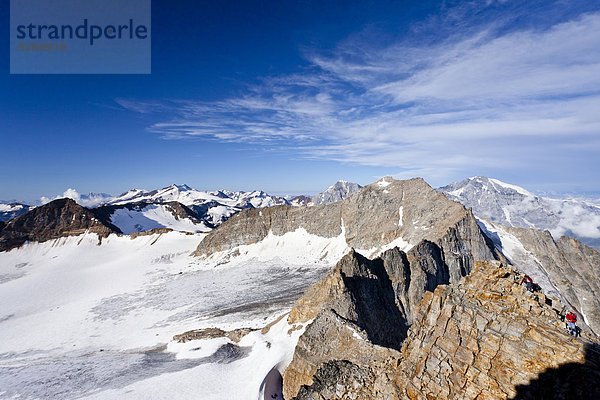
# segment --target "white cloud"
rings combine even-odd
[[[257,85],[251,86],[246,95],[217,102],[172,101],[159,104],[118,100],[121,106],[140,112],[172,110],[172,119],[152,124],[150,130],[170,139],[201,138],[219,141],[268,145],[308,157],[377,166],[397,167],[405,174],[427,173],[433,181],[452,175],[489,168],[523,168],[541,160],[555,165],[559,158],[577,157],[577,151],[564,146],[573,141],[584,149],[588,144],[596,149],[600,123],[600,14],[588,14],[544,29],[501,32],[497,27],[485,26],[466,38],[461,31],[436,44],[424,45],[403,41],[380,49],[357,37],[347,41],[331,54],[308,54],[312,67],[303,73],[267,78]]]
[[[46,204],[54,200],[64,198],[68,198],[72,199],[79,204],[85,207],[94,207],[99,205],[105,202],[111,196],[101,193],[90,193],[87,195],[82,195],[77,192],[78,191],[69,187],[63,194],[50,198],[43,196],[40,199],[41,204]]]

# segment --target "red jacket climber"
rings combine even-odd
[[[579,329],[576,324],[577,318],[576,314],[572,312],[568,312],[565,317],[566,321],[567,328],[569,332],[572,336],[579,336]]]
[[[527,289],[528,291],[533,292],[533,281],[528,275],[524,275],[524,276],[521,282],[520,283],[521,285],[524,281],[526,283]]]

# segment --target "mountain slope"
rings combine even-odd
[[[588,201],[576,199],[554,199],[537,196],[520,187],[482,176],[477,176],[436,189],[452,199],[472,208],[475,215],[502,225],[525,228],[533,228],[541,230],[549,230],[556,239],[564,235],[576,237],[589,246],[600,249],[600,205]]]
[[[335,360],[349,360],[367,364],[374,358],[398,357],[400,348],[414,319],[414,311],[426,292],[435,290],[437,286],[456,282],[466,274],[466,270],[452,270],[458,266],[446,263],[445,255],[453,248],[441,248],[428,241],[424,240],[406,253],[396,248],[385,251],[379,258],[370,260],[353,251],[343,257],[327,276],[309,289],[290,312],[288,319],[289,323],[304,323],[311,322],[304,334],[300,337],[294,358],[284,376],[286,398],[292,398],[317,370],[320,365]]]
[[[7,222],[0,232],[0,251],[4,251],[21,245],[27,241],[43,241],[65,236],[78,235],[86,232],[97,233],[99,237],[105,237],[114,232],[120,232],[118,228],[108,222],[103,222],[93,211],[79,205],[72,199],[65,198],[56,200],[34,209]]]
[[[241,246],[259,244],[269,236],[279,237],[294,232],[303,232],[334,241],[341,237],[347,245],[366,255],[372,255],[397,246],[406,251],[426,238],[441,247],[455,246],[446,255],[449,264],[456,264],[467,272],[473,259],[492,257],[484,237],[471,213],[458,203],[449,200],[435,191],[420,178],[400,181],[387,177],[365,187],[358,192],[342,201],[309,207],[277,206],[259,210],[249,209],[238,213],[208,235],[199,245],[194,255],[208,257],[227,257],[231,254],[239,254]]]
[[[590,327],[596,334],[600,335],[600,254],[593,249],[583,244],[576,239],[564,236],[555,241],[548,231],[543,232],[538,230],[523,228],[507,227],[481,219],[481,225],[484,231],[493,241],[498,249],[521,271],[531,276],[534,280],[543,290],[546,295],[557,297],[568,307],[579,315],[579,319]]]
[[[196,213],[187,207],[177,202],[172,201],[165,203],[147,203],[143,202],[118,205],[102,206],[93,210],[95,214],[101,216],[103,221],[108,221],[119,229],[124,234],[130,234],[136,232],[143,232],[158,228],[168,228],[173,230],[194,233],[211,231],[211,227],[201,220]]]

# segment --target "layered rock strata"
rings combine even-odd
[[[305,399],[459,399],[600,398],[600,360],[599,343],[595,336],[584,333],[580,339],[568,335],[561,317],[562,305],[540,293],[529,293],[519,283],[521,275],[497,262],[477,263],[470,275],[453,284],[439,286],[432,292],[428,291],[414,311],[414,321],[399,352],[391,348],[379,349],[366,362],[357,357],[348,357],[354,347],[357,354],[369,345],[369,337],[352,337],[345,346],[345,351],[328,355],[307,380],[308,370],[291,366],[303,355],[297,350],[293,361],[284,378],[286,398]],[[311,335],[311,325],[302,336]],[[329,347],[329,343],[322,343],[321,348]],[[301,337],[299,345],[308,339]]]

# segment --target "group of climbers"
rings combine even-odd
[[[580,336],[581,329],[576,325],[577,319],[577,315],[573,312],[568,312],[565,317],[566,323],[566,327],[570,335],[575,336],[575,337]],[[524,282],[528,291],[534,293],[534,283],[531,277],[525,274],[520,283],[522,285]]]

